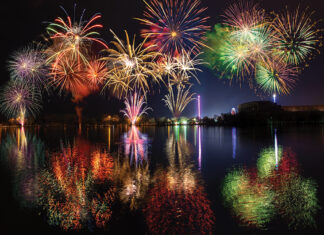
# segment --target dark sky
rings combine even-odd
[[[133,18],[142,16],[144,5],[143,0],[86,0],[82,1],[58,0],[24,0],[18,1],[10,0],[1,3],[1,61],[1,72],[0,85],[10,79],[6,67],[8,56],[15,50],[33,41],[41,40],[41,35],[45,33],[46,21],[52,21],[58,16],[64,16],[64,12],[58,7],[61,5],[73,16],[73,4],[77,3],[77,13],[86,8],[85,18],[89,18],[96,12],[102,13],[103,17],[101,23],[105,26],[100,35],[108,42],[112,39],[109,29],[114,30],[117,35],[123,36],[123,30],[127,29],[130,34],[138,34],[142,26]],[[236,83],[230,84],[218,79],[206,67],[203,72],[198,74],[201,84],[195,84],[192,90],[201,95],[202,107],[202,116],[210,116],[226,112],[241,103],[261,99],[245,84],[240,85]],[[324,69],[324,57],[322,52],[312,60],[302,73],[294,89],[289,96],[280,96],[278,102],[282,105],[293,105],[324,104]],[[309,6],[314,11],[313,19],[320,20],[324,14],[324,0],[316,0],[300,1],[296,0],[260,0],[260,5],[265,8],[267,12],[283,10],[286,4],[289,8],[294,8],[299,4],[303,7]],[[84,107],[85,112],[96,114],[107,112],[117,113],[122,103],[114,99],[108,99],[98,95],[89,97],[85,100]],[[202,5],[208,7],[206,15],[210,15],[209,26],[221,21],[221,15],[225,7],[232,1],[220,0],[202,0]],[[73,105],[68,97],[45,97],[44,112],[64,112],[71,109]],[[154,109],[152,116],[170,116],[168,110],[160,100],[164,95],[165,89],[161,88],[159,93],[158,88],[149,98],[149,105]],[[196,103],[192,102],[187,108],[183,115],[194,116],[196,112]],[[324,29],[322,21],[319,25]],[[270,97],[263,97],[263,99],[270,99]]]

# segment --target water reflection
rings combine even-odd
[[[223,169],[232,166],[224,164],[240,163],[248,138],[242,140],[243,132],[233,128],[207,129],[201,127],[188,127],[180,126],[157,129],[152,133],[149,128],[142,132],[136,127],[129,127],[124,134],[125,127],[89,128],[78,134],[76,130],[69,132],[67,128],[60,134],[46,130],[42,136],[42,129],[33,130],[20,128],[0,130],[1,144],[0,151],[2,164],[10,170],[15,199],[22,207],[41,215],[54,228],[60,230],[94,231],[116,229],[115,234],[124,225],[125,219],[134,219],[136,225],[147,233],[160,234],[189,234],[212,233],[226,225],[214,224],[227,218],[221,207],[221,202],[218,197],[218,180],[223,180]],[[237,167],[226,173],[221,190],[221,196],[228,210],[239,225],[255,229],[280,229],[285,225],[292,230],[317,226],[315,219],[319,209],[316,182],[302,175],[302,167],[298,163],[295,152],[290,148],[280,145],[282,139],[275,130],[270,146],[261,149],[256,145],[248,150],[257,148],[258,156],[256,162],[252,156],[241,164],[253,163],[252,167]],[[240,156],[236,155],[237,142],[241,145]],[[224,154],[226,160],[221,162],[217,156]],[[217,152],[216,156],[211,158],[205,155]],[[216,220],[214,213],[219,213],[220,220]],[[218,140],[225,145],[217,145]],[[9,210],[15,207],[10,204]],[[212,191],[209,196],[207,189]],[[320,141],[322,136],[319,129]],[[13,212],[18,214],[20,209]],[[232,156],[234,160],[228,161]]]
[[[153,180],[154,184],[152,188],[149,192],[149,199],[146,206],[143,210],[150,232],[154,234],[190,234],[211,233],[214,223],[214,215],[210,206],[210,202],[207,198],[204,187],[198,178],[198,173],[191,162],[192,153],[193,153],[191,144],[187,142],[185,132],[180,132],[178,128],[175,128],[173,133],[170,134],[166,142],[166,150],[169,166],[165,169],[160,169],[156,171]]]
[[[134,160],[137,166],[138,162],[139,163],[143,161],[147,161],[148,151],[148,140],[147,135],[141,133],[135,125],[132,125],[130,129],[127,133],[124,134],[123,139],[124,152],[127,157],[130,157],[131,165]]]
[[[67,144],[61,143],[61,150],[50,155],[50,167],[39,172],[39,193],[38,204],[42,207],[48,218],[49,224],[59,226],[65,230],[89,228],[91,231],[95,226],[101,228],[105,227],[110,218],[112,213],[111,206],[115,198],[115,188],[110,185],[113,178],[113,172],[114,162],[111,156],[102,150],[81,137],[76,137],[73,144]]]
[[[236,127],[233,127],[232,130],[232,156],[234,160],[236,157],[236,148],[237,140],[236,131]]]
[[[129,204],[129,208],[132,210],[137,209],[142,202],[145,197],[150,181],[150,177],[148,157],[148,139],[147,135],[142,134],[134,124],[129,131],[123,137],[124,156],[119,156],[116,165],[115,169],[116,175],[115,179],[120,189],[119,195],[122,202],[126,204]]]
[[[257,163],[257,169],[238,168],[233,170],[226,175],[222,189],[222,193],[225,204],[230,208],[235,218],[237,218],[240,224],[244,226],[266,229],[271,221],[273,221],[276,215],[286,222],[290,229],[297,229],[307,227],[315,227],[315,217],[318,210],[317,187],[314,180],[305,178],[299,174],[298,165],[295,157],[295,153],[290,149],[276,146],[273,148],[266,148],[261,151]]]
[[[34,135],[28,133],[26,134],[23,127],[12,130],[12,128],[3,140],[2,138],[1,145],[1,160],[6,163],[10,167],[13,177],[14,195],[21,204],[25,206],[32,206],[37,197],[38,183],[38,175],[36,174],[36,170],[44,165],[45,155],[45,150],[44,143]]]

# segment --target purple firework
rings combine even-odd
[[[33,45],[24,48],[13,53],[8,63],[9,71],[12,79],[17,80],[22,80],[35,85],[44,85],[45,83],[48,72],[46,64],[46,57],[42,50],[40,46],[33,46]]]
[[[19,81],[9,81],[7,85],[2,89],[0,99],[0,108],[1,112],[9,118],[18,118],[23,126],[24,118],[30,114],[34,116],[40,110],[41,106],[41,94],[38,89],[25,82]]]

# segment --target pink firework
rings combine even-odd
[[[147,107],[144,107],[146,103],[145,100],[144,96],[136,92],[132,93],[130,93],[129,97],[125,99],[124,103],[126,107],[125,108],[125,109],[121,111],[127,117],[128,117],[131,122],[132,125],[136,125],[135,124],[138,118],[144,114],[151,108]]]

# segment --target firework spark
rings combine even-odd
[[[53,42],[53,45],[49,47],[46,51],[48,54],[48,63],[51,63],[53,71],[55,71],[61,60],[77,61],[77,63],[87,65],[89,64],[88,56],[90,47],[92,43],[96,43],[103,47],[107,49],[108,48],[106,44],[102,39],[97,36],[101,35],[96,30],[104,27],[100,24],[95,22],[101,18],[101,14],[98,13],[91,17],[89,21],[83,20],[83,16],[85,11],[84,9],[78,22],[74,20],[72,23],[71,18],[63,8],[62,8],[66,15],[66,20],[60,17],[56,18],[53,23],[49,23],[47,28],[47,32],[50,38]]]
[[[132,43],[130,40],[127,31],[125,31],[126,41],[127,42],[123,42],[113,31],[111,31],[114,36],[114,40],[112,43],[116,49],[106,49],[109,54],[107,57],[102,58],[103,60],[107,60],[108,64],[113,68],[108,72],[105,87],[109,87],[110,83],[117,87],[117,91],[124,91],[129,89],[138,90],[145,94],[150,88],[151,82],[159,83],[162,79],[160,75],[156,72],[158,68],[157,63],[153,60],[160,54],[150,50],[155,46],[150,46],[144,49],[143,46],[146,40],[145,40],[137,46],[135,46],[135,36]],[[124,85],[128,85],[128,89],[124,89]],[[117,83],[122,80],[120,87]],[[120,96],[122,95],[118,94]]]
[[[103,83],[104,80],[106,75],[108,72],[108,70],[106,62],[101,60],[95,59],[94,59],[90,61],[86,71],[86,75],[85,75],[88,81],[96,87]]]
[[[175,98],[174,94],[173,89],[170,85],[169,90],[169,94],[167,95],[164,96],[166,97],[162,100],[166,103],[165,104],[169,109],[172,113],[174,117],[179,118],[181,114],[187,105],[193,100],[194,100],[193,95],[194,97],[195,93],[190,94],[190,90],[191,86],[186,90],[182,87],[181,86],[177,86],[177,95]]]
[[[124,102],[125,106],[126,106],[124,110],[120,111],[127,117],[128,117],[132,125],[135,125],[138,118],[139,118],[149,110],[152,108],[146,107],[143,106],[146,104],[144,97],[140,93],[136,92],[133,93],[131,93],[128,98],[126,98]]]
[[[261,89],[267,93],[272,94],[274,93],[279,94],[289,94],[297,78],[298,72],[295,68],[289,65],[286,65],[282,63],[272,62],[274,63],[261,63],[257,64],[256,69],[256,82]]]
[[[21,125],[24,125],[24,121],[26,116],[30,114],[35,116],[41,107],[41,95],[39,90],[25,82],[19,81],[13,82],[15,81],[10,81],[3,89],[1,93],[0,103],[1,105],[1,111],[9,118],[18,118]]]
[[[236,39],[241,40],[253,40],[255,36],[255,31],[262,27],[266,22],[265,15],[265,11],[256,4],[252,2],[244,1],[239,1],[231,5],[225,10],[224,15],[224,24],[232,28],[233,28],[232,34]]]
[[[186,0],[188,1],[180,0],[152,0],[149,2],[144,1],[146,8],[143,19],[138,19],[141,23],[149,28],[142,30],[142,37],[149,37],[147,45],[157,45],[160,52],[174,56],[183,50],[188,51],[195,46],[195,52],[198,52],[200,47],[204,46],[205,32],[209,30],[209,26],[204,25],[209,17],[204,17],[202,16],[206,9],[207,8],[200,8],[200,0]]]
[[[15,80],[19,79],[29,83],[33,83],[39,87],[42,87],[39,85],[44,85],[47,77],[48,71],[46,64],[46,57],[40,45],[32,45],[24,48],[13,53],[8,63],[8,66],[11,77]]]
[[[311,55],[314,51],[318,51],[317,48],[321,41],[319,35],[320,30],[316,28],[316,22],[313,22],[311,18],[313,12],[309,12],[307,8],[304,12],[298,8],[290,12],[286,7],[286,12],[281,14],[277,14],[273,24],[276,39],[275,54],[281,58],[285,62],[297,65],[301,63],[306,61]]]

